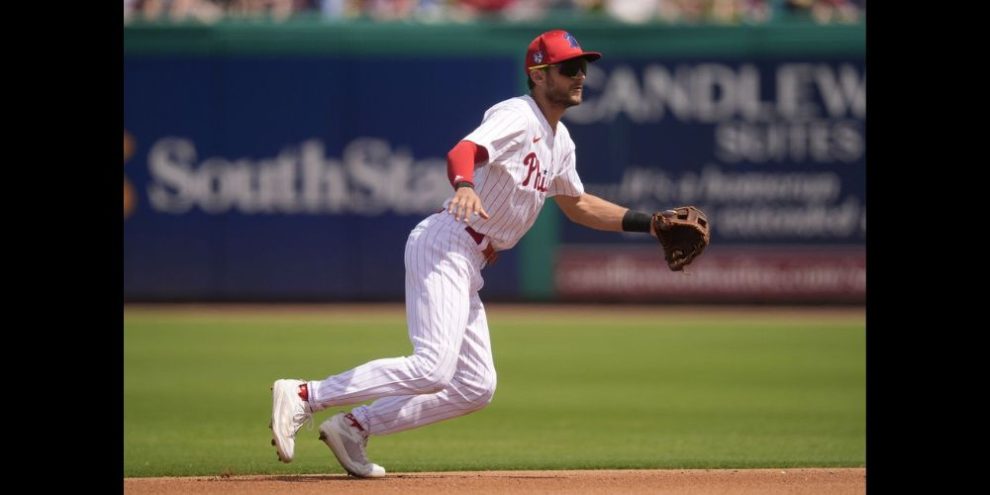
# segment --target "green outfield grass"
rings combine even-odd
[[[369,456],[391,472],[459,470],[597,468],[716,468],[865,466],[865,319],[862,311],[836,315],[797,312],[736,314],[674,311],[651,314],[604,307],[602,314],[555,312],[533,317],[491,305],[488,310],[498,375],[498,388],[492,405],[478,413],[411,431],[370,439]],[[124,475],[129,476],[307,473],[343,473],[313,427],[305,426],[298,436],[294,463],[280,464],[270,443],[271,382],[278,378],[323,378],[375,358],[410,354],[402,308],[388,307],[372,314],[288,312],[256,313],[203,313],[128,307],[124,319]],[[341,409],[336,408],[316,413],[316,425]]]

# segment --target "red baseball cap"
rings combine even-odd
[[[583,56],[590,62],[598,60],[603,55],[598,52],[583,51],[575,37],[567,31],[561,30],[552,30],[544,33],[535,38],[530,44],[527,51],[524,70],[527,75],[531,67],[558,63],[566,60]]]

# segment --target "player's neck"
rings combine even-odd
[[[532,97],[541,111],[554,133],[556,133],[557,125],[568,107],[558,104],[554,104],[537,92],[533,92]]]

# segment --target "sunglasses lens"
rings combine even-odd
[[[560,64],[559,69],[560,74],[569,77],[574,77],[578,74],[578,70],[587,75],[587,60],[583,58],[573,59]]]

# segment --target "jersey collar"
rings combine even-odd
[[[542,125],[543,130],[547,133],[546,138],[553,141],[555,137],[555,130],[551,128],[549,123],[533,98],[529,95],[523,95],[522,97],[531,107],[533,111],[537,116],[539,121]]]

